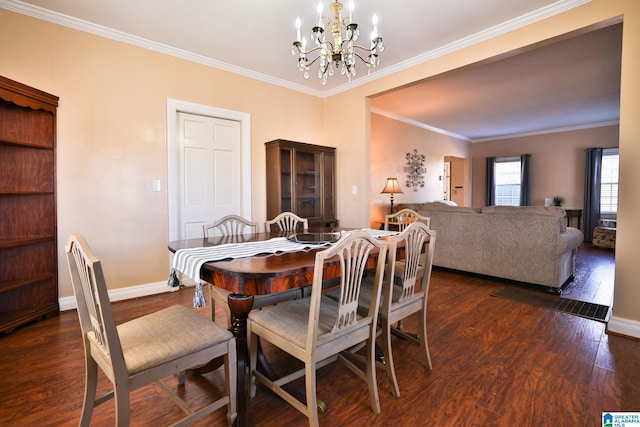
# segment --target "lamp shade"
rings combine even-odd
[[[398,181],[397,178],[387,178],[387,180],[386,184],[383,189],[382,188],[381,194],[403,194],[403,191],[401,189]]]

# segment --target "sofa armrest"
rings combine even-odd
[[[556,250],[556,254],[560,255],[568,251],[572,251],[578,247],[582,244],[584,240],[584,236],[581,230],[573,227],[567,227],[566,231],[559,234],[558,240],[558,244]]]

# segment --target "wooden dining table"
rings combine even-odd
[[[230,330],[236,339],[238,363],[237,390],[238,397],[237,404],[237,426],[246,426],[248,400],[246,381],[246,370],[248,366],[247,337],[247,318],[252,308],[255,296],[273,294],[311,285],[313,280],[316,252],[327,247],[307,248],[302,243],[300,251],[271,254],[262,254],[249,257],[230,259],[205,263],[200,270],[201,280],[232,292],[228,298],[231,320]],[[287,237],[294,233],[270,232],[236,236],[226,236],[181,240],[170,242],[168,248],[172,252],[182,249],[216,246],[224,244],[263,241],[278,237]],[[336,278],[339,274],[339,265],[328,265],[323,272],[323,279]],[[274,375],[265,359],[261,357],[260,366],[270,376]],[[309,232],[328,233],[336,229],[318,228]]]

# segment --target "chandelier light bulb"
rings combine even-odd
[[[322,27],[322,14],[323,8],[322,3],[319,3],[317,7],[318,23],[318,27]]]
[[[373,40],[378,37],[378,19],[377,15],[374,14],[372,18],[373,28],[371,35],[372,40]]]

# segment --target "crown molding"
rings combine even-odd
[[[472,143],[484,142],[523,137],[540,135],[552,133],[556,133],[587,129],[608,126],[619,125],[619,120],[613,120],[609,121],[590,123],[565,127],[545,129],[536,131],[503,135],[491,137],[471,139]]]
[[[117,30],[66,15],[16,0],[0,0],[0,8],[5,9],[63,26],[146,49],[214,68],[245,76],[254,79],[318,97],[322,97],[322,92],[308,87],[241,67],[235,66],[218,60],[136,36]]]
[[[359,78],[351,83],[347,83],[326,91],[322,92],[323,97],[334,95],[352,88],[366,84],[374,80],[391,75],[423,63],[446,55],[482,42],[514,30],[548,18],[584,4],[591,2],[591,0],[559,0],[553,4],[489,28],[461,39],[390,66],[386,67],[375,72],[375,76],[367,76],[367,78]]]
[[[462,135],[439,128],[411,119],[401,116],[375,107],[371,107],[371,112],[388,118],[421,128],[437,133],[452,137],[461,140],[468,142],[473,142],[472,139]]]
[[[372,106],[371,113],[377,114],[398,121],[421,128],[437,133],[452,137],[466,142],[475,143],[531,136],[580,130],[608,126],[619,125],[619,120],[614,120],[601,122],[597,122],[558,128],[553,128],[521,133],[516,133],[480,138],[472,138],[436,127],[402,116]]]
[[[528,25],[590,2],[592,0],[560,0],[552,4],[443,46],[432,50],[394,65],[377,70],[373,75],[362,76],[350,83],[345,83],[330,89],[321,91],[241,67],[236,66],[211,58],[169,46],[96,24],[16,0],[0,0],[0,8],[8,10],[78,30],[164,54],[248,77],[254,79],[321,98],[326,98],[368,83],[433,59],[473,45],[508,32]]]

